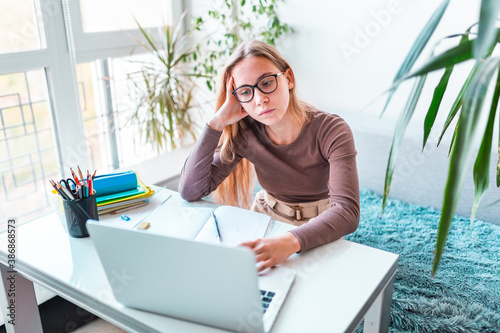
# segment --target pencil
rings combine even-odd
[[[93,193],[93,191],[92,184],[93,182],[91,177],[89,177],[88,181],[89,195],[90,197]]]
[[[70,166],[70,169],[73,177],[75,180],[77,185],[79,185],[79,180],[75,173],[74,172]]]
[[[64,191],[64,187],[62,186],[58,183],[56,183],[56,186],[60,193],[63,198],[67,200],[71,200],[67,193]]]
[[[78,167],[80,166],[77,166],[80,177],[82,180],[82,182],[84,178],[80,168]]]
[[[97,170],[95,170],[92,176],[92,180],[94,180]]]
[[[57,187],[55,183],[51,178],[49,181],[58,194],[62,196],[63,197],[64,197],[63,195]]]
[[[51,179],[49,181],[54,188],[60,196],[64,198],[65,196],[65,194],[61,193],[61,192],[60,188],[57,187],[56,182]]]

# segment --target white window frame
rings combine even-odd
[[[87,148],[75,69],[77,63],[93,61],[98,59],[129,56],[133,52],[137,54],[147,52],[138,46],[136,42],[122,31],[101,32],[87,33],[83,32],[79,0],[39,0],[38,14],[41,14],[45,38],[45,48],[37,50],[0,54],[0,74],[7,74],[42,69],[46,69],[47,84],[49,92],[49,101],[52,117],[52,123],[55,139],[55,145],[58,156],[60,170],[69,170],[70,166],[80,165],[85,166],[88,162]],[[175,21],[180,17],[182,10],[182,0],[171,0],[171,10],[168,18]],[[129,35],[140,38],[140,30],[126,30]],[[151,28],[154,37],[159,38],[158,32],[155,33],[155,28]]]
[[[133,39],[141,39],[142,35],[138,29],[117,31],[93,32],[84,32],[83,28],[81,10],[79,1],[62,0],[68,2],[68,7],[71,18],[71,28],[74,41],[77,62],[85,62],[94,60],[97,58],[105,58],[124,57],[130,55],[131,50],[136,50],[140,53],[145,51],[138,50],[138,45]],[[164,17],[170,22],[179,18],[182,12],[182,0],[164,0],[166,5],[171,1],[171,8],[165,8],[164,12]],[[153,28],[147,28],[151,29],[154,38],[158,40],[159,36],[157,29]],[[110,41],[112,41],[112,47],[110,47]]]

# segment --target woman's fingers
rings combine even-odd
[[[274,267],[276,264],[271,260],[265,260],[258,268],[258,272],[261,272],[268,268]]]
[[[240,243],[239,246],[244,246],[249,248],[253,250],[258,244],[259,242],[259,240],[252,240],[254,241],[249,241]]]
[[[234,79],[231,75],[227,83],[226,88],[226,98],[228,99],[232,97],[233,97],[232,92],[234,89]]]
[[[256,255],[256,261],[259,262],[264,261],[270,259],[268,254],[264,253],[263,253]]]

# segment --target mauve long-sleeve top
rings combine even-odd
[[[299,239],[303,251],[334,241],[356,230],[359,222],[360,207],[359,200],[359,188],[354,140],[351,129],[342,118],[337,115],[319,111],[312,111],[310,122],[302,127],[300,134],[291,144],[277,145],[269,139],[264,125],[252,119],[246,121],[251,125],[247,130],[242,130],[234,140],[235,159],[228,163],[221,162],[218,144],[221,133],[206,125],[200,137],[185,163],[180,177],[179,192],[184,199],[190,201],[198,200],[214,191],[218,186],[231,172],[242,158],[246,158],[254,164],[257,178],[261,186],[272,196],[287,203],[309,202],[329,198],[330,208],[301,226],[290,231]]]

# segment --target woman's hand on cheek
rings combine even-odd
[[[226,100],[225,102],[208,123],[211,128],[220,131],[222,131],[225,126],[233,124],[237,122],[248,115],[248,114],[243,108],[238,100],[231,94],[234,89],[234,80],[232,76],[231,76],[226,88]]]
[[[256,255],[257,262],[262,262],[257,271],[260,272],[268,268],[273,267],[286,261],[289,256],[301,250],[301,246],[299,241],[294,234],[288,232],[279,236],[260,239],[239,244],[250,248]]]

